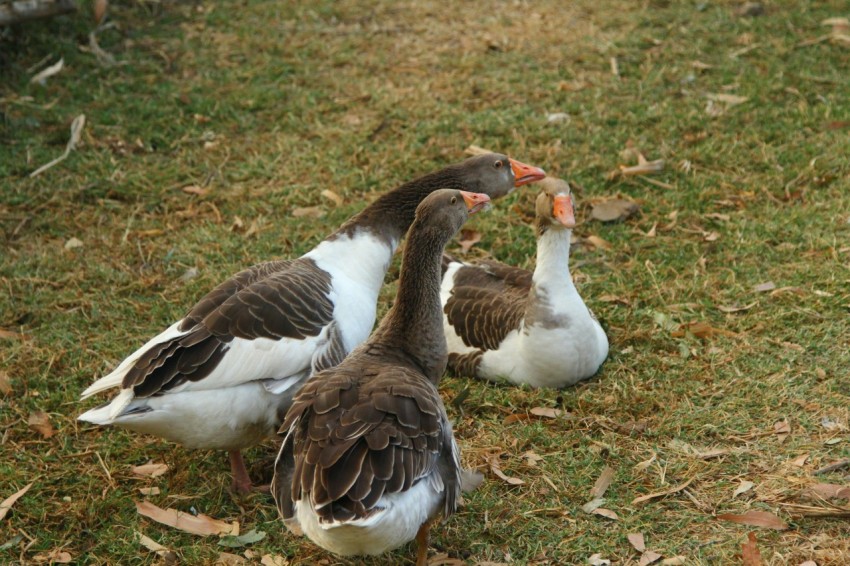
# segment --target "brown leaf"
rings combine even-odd
[[[460,235],[459,242],[462,254],[468,253],[472,247],[482,239],[482,234],[476,230],[472,229],[465,229],[460,230]]]
[[[615,470],[609,466],[606,466],[595,483],[590,493],[591,498],[602,498],[615,477]]]
[[[159,495],[161,492],[160,487],[142,487],[137,489],[141,494],[150,496],[151,495]]]
[[[735,490],[733,494],[733,498],[738,496],[749,491],[753,488],[755,484],[753,482],[744,480],[739,485]]]
[[[780,436],[780,441],[784,440],[791,432],[791,426],[789,422],[785,421],[777,421],[774,425],[774,432],[779,438]]]
[[[582,240],[589,243],[596,248],[604,249],[605,250],[609,250],[612,248],[611,244],[600,237],[593,235],[589,235]]]
[[[627,534],[627,538],[630,544],[639,552],[643,553],[645,550],[645,544],[644,535],[641,533],[631,533]]]
[[[812,493],[825,499],[846,499],[850,500],[850,486],[845,486],[833,484],[818,483],[810,487]]]
[[[507,483],[511,485],[521,485],[526,484],[524,480],[514,477],[507,476],[499,467],[497,463],[497,457],[493,457],[489,459],[491,471],[498,477]]]
[[[292,216],[298,218],[306,217],[311,218],[319,219],[325,215],[324,209],[323,211],[321,207],[315,206],[310,207],[297,207],[292,210]]]
[[[11,382],[8,374],[5,370],[0,370],[0,393],[7,395],[12,392]]]
[[[686,557],[681,555],[680,555],[662,560],[661,564],[664,566],[677,566],[684,565],[687,561]]]
[[[170,550],[138,531],[135,531],[136,541],[149,550],[163,557],[169,554],[173,554]]]
[[[209,190],[196,185],[188,185],[181,189],[184,193],[197,195],[198,196],[204,196],[208,194]]]
[[[37,554],[33,557],[33,561],[37,563],[45,563],[56,564],[54,563],[64,564],[71,563],[73,560],[72,556],[69,552],[59,549],[55,549],[47,553],[41,553]]]
[[[657,561],[662,558],[662,555],[654,551],[649,550],[643,553],[639,561],[639,566],[647,566]]]
[[[803,467],[810,456],[809,454],[804,454],[800,456],[791,461],[791,465],[795,466],[796,467]]]
[[[741,104],[749,100],[750,98],[726,93],[721,93],[719,94],[706,94],[706,97],[711,101],[720,102],[732,106]]]
[[[55,433],[54,429],[47,414],[41,411],[36,411],[38,412],[31,413],[28,419],[28,424],[30,428],[41,434],[43,438],[48,439],[52,437]]]
[[[597,300],[603,302],[612,302],[621,304],[625,306],[630,306],[631,304],[629,300],[623,297],[609,294],[605,294],[598,297],[597,296]]]
[[[194,515],[172,509],[162,509],[147,501],[135,502],[138,513],[155,521],[189,533],[204,536],[224,534],[238,534],[238,523],[231,524],[215,519],[203,514]]]
[[[692,478],[681,484],[660,492],[656,492],[635,498],[632,502],[633,505],[654,499],[662,497],[676,493],[684,489],[694,481],[694,478]]]
[[[562,410],[553,408],[545,407],[534,407],[529,410],[530,414],[541,417],[548,418],[557,418],[566,413]]]
[[[341,206],[344,202],[342,197],[338,194],[328,189],[321,190],[321,195],[327,198],[333,202],[337,206]]]
[[[705,233],[703,237],[704,237],[704,241],[711,242],[718,240],[720,238],[720,234],[718,232],[712,231],[711,232]]]
[[[688,323],[680,325],[678,329],[672,332],[670,336],[677,337],[684,337],[688,333],[700,339],[705,339],[715,335],[721,335],[731,337],[737,337],[738,335],[731,331],[714,327],[707,323],[699,321],[701,322]]]
[[[101,23],[106,13],[108,6],[108,0],[95,0],[94,5],[94,21],[96,25]]]
[[[754,532],[750,532],[748,535],[748,541],[742,544],[742,566],[762,566],[761,556],[757,546],[756,536]]]
[[[777,516],[768,512],[751,510],[742,515],[734,514],[722,514],[717,516],[718,519],[732,522],[742,524],[779,530],[784,530],[788,529],[788,525]]]
[[[30,483],[1,502],[0,503],[0,522],[6,516],[8,512],[18,499],[21,497],[32,487],[33,483]]]
[[[217,566],[240,566],[245,565],[250,563],[246,559],[241,556],[235,554],[224,552],[220,552],[218,557],[214,563]]]
[[[618,515],[614,511],[604,508],[599,507],[595,509],[590,513],[605,517],[612,520],[619,520]]]
[[[755,301],[747,305],[742,306],[736,305],[719,305],[715,308],[725,313],[733,313],[745,311],[750,309],[757,305],[759,301]]]
[[[776,285],[773,281],[769,281],[754,286],[752,291],[759,292],[767,292],[776,289]]]
[[[288,559],[281,555],[277,555],[267,554],[263,555],[260,562],[262,566],[288,566],[290,563]]]
[[[131,467],[131,472],[136,475],[153,478],[161,476],[167,472],[168,466],[163,463],[149,463],[144,465]]]
[[[613,222],[622,221],[638,213],[640,209],[638,204],[628,200],[614,198],[602,201],[594,204],[591,213],[591,217],[602,222]]]

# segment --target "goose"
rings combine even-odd
[[[574,205],[569,185],[564,180],[548,177],[538,183],[542,189],[536,200],[537,259],[534,273],[494,261],[483,261],[473,264],[461,262],[444,255],[441,297],[449,356],[448,367],[454,375],[475,377],[495,382],[504,381],[536,387],[563,388],[595,375],[607,356],[609,346],[607,336],[596,318],[584,303],[573,282],[569,267],[571,233],[575,225]]]
[[[462,482],[459,452],[437,385],[446,367],[447,355],[440,302],[440,265],[443,248],[468,217],[490,201],[487,195],[442,189],[429,195],[418,207],[415,220],[408,233],[396,301],[371,337],[337,366],[312,375],[297,394],[280,431],[286,435],[277,458],[271,487],[279,512],[290,531],[306,534],[314,543],[340,556],[379,555],[417,538],[417,566],[426,564],[429,523],[441,512],[447,518],[456,508]]]
[[[116,368],[83,391],[82,400],[103,391],[117,391],[109,403],[82,413],[77,419],[98,425],[113,425],[136,432],[154,435],[190,448],[229,451],[233,491],[246,494],[252,487],[241,452],[275,433],[297,390],[311,373],[334,366],[369,336],[375,321],[378,295],[395,249],[414,218],[415,209],[425,196],[442,187],[486,193],[494,199],[510,193],[514,188],[544,178],[544,171],[499,154],[489,154],[462,162],[413,180],[381,196],[300,258],[264,262],[240,272],[210,291],[183,317],[122,361]]]

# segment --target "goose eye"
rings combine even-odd
[[[498,161],[494,163],[494,167],[497,169],[500,169],[504,165],[502,161]]]
[[[451,204],[453,205],[457,203],[457,198],[453,196],[451,199],[450,204]]]

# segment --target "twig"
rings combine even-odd
[[[71,126],[71,136],[67,144],[64,152],[61,156],[46,164],[41,166],[30,174],[30,178],[35,177],[52,167],[65,160],[76,147],[80,140],[82,131],[85,125],[86,119],[84,114],[81,114],[74,119]]]
[[[846,467],[850,467],[850,459],[844,459],[823,467],[813,472],[815,476],[816,475],[820,475],[828,473],[842,469]]]

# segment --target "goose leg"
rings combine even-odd
[[[242,494],[246,494],[250,492],[253,487],[240,451],[238,450],[228,450],[232,474],[232,490],[237,493]]]
[[[431,524],[431,519],[422,524],[416,536],[417,548],[417,553],[416,566],[427,566],[427,561],[429,545],[429,532]]]

